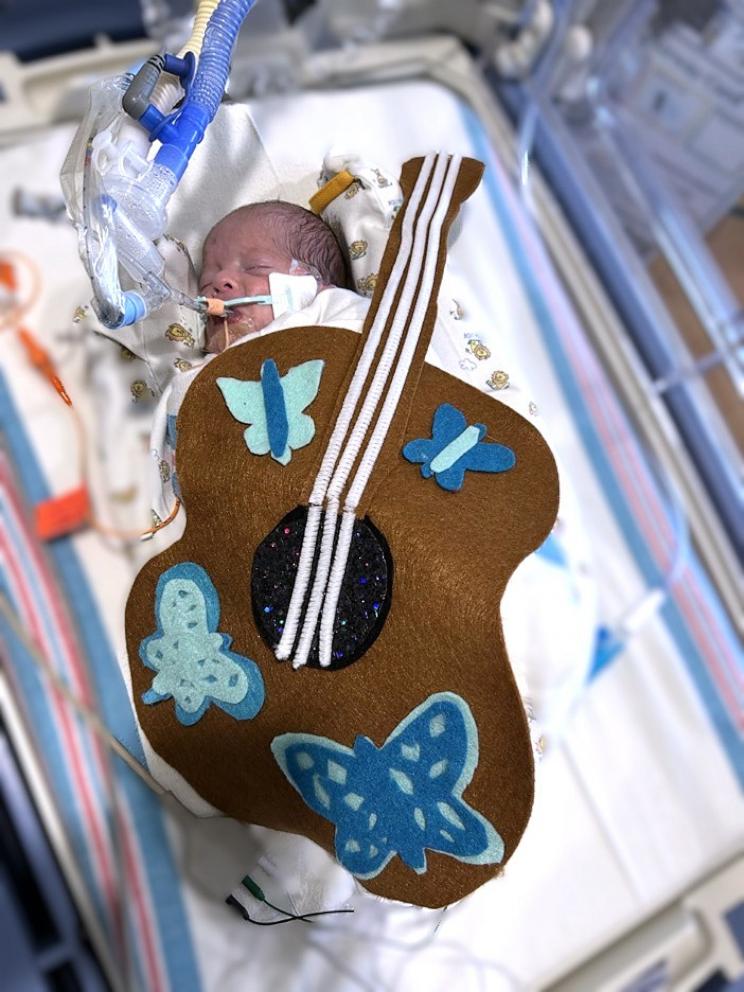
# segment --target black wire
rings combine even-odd
[[[254,920],[242,904],[232,896],[228,896],[225,900],[225,903],[238,911],[242,917],[244,921],[248,922],[254,925],[263,926],[273,926],[294,921],[294,917],[289,917],[274,921],[262,921]]]
[[[225,903],[238,911],[244,920],[255,925],[264,926],[273,926],[285,923],[300,921],[309,922],[312,917],[330,915],[334,915],[342,913],[353,913],[354,909],[344,909],[332,911],[320,911],[299,915],[291,914],[275,906],[266,900],[263,900],[264,904],[273,909],[277,912],[285,914],[285,918],[273,921],[261,921],[253,919],[243,905],[234,897],[231,895],[225,899]]]
[[[298,920],[304,920],[316,917],[328,915],[334,915],[354,912],[352,908],[328,911],[318,911],[309,913],[293,914],[276,906],[264,898],[264,904],[278,912],[283,913],[290,918]]]

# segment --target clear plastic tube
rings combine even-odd
[[[531,158],[541,107],[546,105],[554,94],[552,89],[556,72],[562,56],[568,30],[573,22],[575,0],[560,0],[554,4],[555,18],[552,32],[531,80],[524,85],[529,91],[529,99],[518,126],[517,151],[519,183],[522,196],[529,205],[529,173]]]
[[[74,138],[61,172],[61,185],[69,214],[77,230],[80,255],[90,278],[94,293],[93,305],[98,316],[108,326],[118,326],[125,314],[126,306],[118,275],[118,259],[114,237],[114,205],[106,196],[99,173],[93,166],[93,144],[95,136],[103,132],[116,130],[117,119],[121,117],[121,100],[131,77],[124,75],[97,83],[90,90],[88,110]]]

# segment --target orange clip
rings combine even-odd
[[[35,507],[35,523],[38,536],[43,540],[52,540],[58,537],[64,536],[88,524],[91,518],[91,508],[88,493],[83,485],[58,497],[46,500]]]
[[[68,406],[72,406],[72,402],[63,384],[58,375],[50,355],[30,332],[22,327],[18,327],[18,335],[26,351],[29,360],[37,369],[51,384]]]

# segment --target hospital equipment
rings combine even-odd
[[[181,57],[168,54],[150,57],[135,75],[116,78],[93,87],[89,112],[72,147],[62,173],[68,208],[79,234],[81,254],[94,287],[94,309],[107,327],[136,323],[169,298],[188,303],[183,294],[168,287],[162,280],[164,263],[154,244],[165,232],[167,203],[220,103],[227,78],[231,54],[238,30],[254,0],[206,0],[198,11],[194,32]],[[139,288],[122,292],[117,270],[120,263]],[[149,143],[156,140],[161,144],[152,161],[147,158]],[[180,92],[185,98],[177,111],[172,108]],[[159,80],[163,72],[180,82]],[[140,123],[143,131],[130,125],[128,117]]]
[[[633,163],[593,134],[582,88],[586,66],[601,74],[604,46],[629,5],[575,3],[564,24],[571,61],[557,60],[546,82],[528,68],[551,32],[545,4],[318,4],[261,14],[262,0],[250,17],[266,17],[267,35],[241,33],[234,59],[230,98],[250,101],[256,128],[291,191],[299,191],[309,161],[319,163],[328,146],[316,134],[334,121],[358,142],[367,135],[395,161],[435,141],[486,158],[491,177],[472,251],[467,233],[453,248],[453,262],[466,265],[468,276],[452,292],[454,312],[474,309],[466,287],[476,285],[492,299],[502,336],[523,341],[540,388],[538,403],[565,432],[570,469],[581,488],[603,579],[603,616],[609,627],[664,578],[680,544],[669,502],[683,505],[692,545],[661,606],[592,684],[571,722],[565,746],[546,750],[543,803],[536,813],[529,858],[483,897],[444,917],[436,939],[414,954],[384,943],[416,940],[402,921],[392,934],[375,917],[358,933],[350,926],[302,957],[294,924],[265,930],[251,948],[252,965],[277,986],[301,969],[308,986],[375,987],[368,939],[386,977],[438,974],[494,988],[572,986],[575,970],[725,864],[741,850],[741,744],[740,569],[735,552],[739,466],[727,426],[648,273],[650,203],[637,184],[609,179]],[[2,423],[14,471],[2,471],[3,518],[14,539],[4,552],[4,580],[21,604],[21,576],[38,591],[22,613],[75,691],[90,691],[107,725],[145,763],[118,679],[113,621],[132,573],[126,559],[86,534],[54,544],[37,560],[17,495],[32,505],[73,484],[72,470],[53,454],[74,444],[61,418],[59,397],[28,370],[25,356],[5,343],[2,359]],[[647,10],[616,52],[638,136],[655,175],[675,176],[675,200],[694,206],[692,223],[656,231],[668,243],[683,234],[707,252],[701,235],[735,201],[740,130],[716,101],[739,87],[740,4],[665,4]],[[118,765],[115,796],[126,840],[129,915],[140,937],[130,957],[152,988],[240,987],[242,924],[224,916],[214,928],[209,873],[199,871],[210,829],[229,848],[217,825],[191,832],[171,809],[165,815]],[[110,935],[110,883],[116,873],[108,814],[113,806],[87,724],[66,724],[66,709],[37,678],[21,644],[11,639],[15,693],[40,740],[44,775],[34,777],[35,792],[98,953],[113,976],[120,970]],[[109,77],[154,54],[151,42],[103,43],[84,53],[23,66],[5,56],[0,71],[8,101],[0,105],[4,172],[50,194],[73,131],[59,122],[80,120],[92,73]],[[62,318],[90,296],[86,279],[59,261],[76,253],[71,232],[6,212],[2,228],[9,245],[35,239],[48,287],[33,327],[62,333]],[[494,86],[510,101],[515,121],[530,103],[538,107],[526,195],[514,195],[515,128],[494,100]],[[715,284],[677,243],[679,271],[703,273],[706,285],[690,287],[698,306],[730,339],[721,364],[735,372],[736,340],[725,299],[704,296]],[[243,106],[224,106],[213,125],[216,141],[249,128]],[[662,983],[645,949],[636,971],[603,969],[610,989],[641,976]],[[59,576],[74,577],[76,593],[61,616],[52,607]],[[521,79],[508,94],[488,67],[493,49],[498,69]],[[699,68],[707,50],[727,81],[704,78]],[[727,982],[739,977],[729,943],[725,969],[719,964]],[[730,148],[732,170],[718,166],[719,147]],[[457,958],[451,945],[467,938],[469,954]],[[471,59],[450,33],[480,49]],[[507,965],[516,981],[478,962]],[[194,199],[199,189],[187,170],[183,183]],[[90,674],[79,671],[79,657],[90,657]],[[122,433],[119,454],[135,449]],[[30,727],[16,739],[36,739]],[[239,147],[256,147],[254,134]]]

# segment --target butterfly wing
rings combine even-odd
[[[300,448],[310,443],[315,433],[315,425],[312,417],[303,412],[308,405],[313,402],[317,395],[324,366],[324,360],[317,359],[308,361],[292,368],[280,379],[283,391],[288,425],[288,446],[292,449]]]
[[[504,842],[490,822],[462,799],[453,795],[435,802],[437,807],[429,806],[426,828],[427,839],[425,846],[431,850],[450,855],[463,862],[475,864],[490,864],[502,862],[504,851]]]
[[[436,443],[430,439],[420,438],[409,442],[403,447],[402,452],[403,456],[409,461],[413,463],[422,463],[422,474],[426,477],[430,477],[431,471],[428,467],[429,463],[438,453]]]
[[[206,630],[215,624],[217,620],[205,594],[205,579],[211,586],[211,582],[202,568],[194,563],[186,562],[172,567],[160,576],[156,593],[156,611],[160,627],[167,635],[177,637],[195,630]]]
[[[496,442],[479,441],[476,445],[467,452],[460,460],[463,464],[463,469],[480,472],[503,472],[512,468],[516,462],[515,452],[507,446]]]
[[[440,693],[432,696],[409,714],[388,739],[380,753],[388,768],[391,782],[406,799],[403,803],[398,799],[398,813],[389,845],[418,873],[426,869],[425,848],[439,851],[464,861],[478,863],[497,863],[503,856],[503,842],[490,823],[462,799],[462,793],[471,780],[478,762],[478,740],[475,722],[465,701],[452,693]],[[404,806],[408,815],[401,815]]]
[[[463,464],[463,457],[446,469],[436,473],[436,480],[439,486],[450,492],[456,492],[461,489],[464,481],[465,467]]]
[[[228,377],[220,377],[216,381],[231,415],[241,423],[250,425],[244,433],[245,444],[253,454],[262,455],[271,451],[261,382],[241,380]]]
[[[463,413],[449,403],[442,403],[436,410],[433,417],[432,436],[440,450],[460,435],[468,426],[467,421]]]
[[[329,739],[310,734],[286,733],[273,739],[271,746],[275,759],[293,787],[297,790],[307,805],[321,816],[335,823],[338,809],[347,792],[346,785],[354,756],[351,750]]]
[[[373,878],[381,872],[395,855],[395,851],[390,849],[380,838],[375,836],[365,828],[364,822],[360,822],[357,829],[348,829],[346,825],[337,829],[335,844],[337,860],[349,871],[358,878],[365,879]]]
[[[359,777],[358,759],[352,750],[329,739],[313,735],[287,733],[274,738],[271,746],[275,759],[291,784],[310,808],[336,826],[335,846],[337,859],[348,870],[359,877],[368,878],[378,874],[393,856],[395,852],[386,846],[376,827],[378,823],[378,815],[373,808],[372,797],[359,790],[365,788]]]

